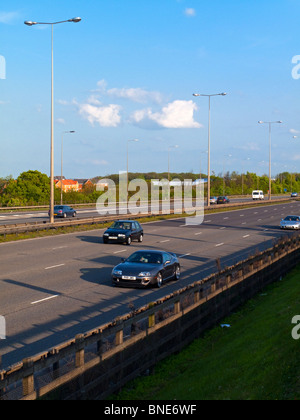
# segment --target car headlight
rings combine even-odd
[[[121,270],[113,270],[113,275],[119,276],[123,276],[121,275],[123,274]]]
[[[118,234],[118,237],[124,237],[124,239],[126,235],[124,234]]]
[[[104,236],[109,236],[109,234],[108,233],[104,233],[103,237]]]
[[[151,273],[149,272],[141,272],[140,274],[139,272],[139,277],[150,277],[151,275]]]

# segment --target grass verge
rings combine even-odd
[[[300,266],[282,280],[270,286],[235,313],[224,320],[224,324],[229,324],[230,328],[215,327],[178,354],[170,357],[157,365],[153,374],[146,377],[141,377],[130,383],[118,394],[110,397],[114,400],[256,400],[298,400],[300,396],[300,341],[293,340],[291,333],[293,326],[291,321],[294,316],[300,314]]]

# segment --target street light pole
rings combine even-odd
[[[274,121],[270,122],[258,121],[259,124],[268,124],[269,126],[269,201],[273,200],[272,199],[272,195],[271,186],[272,188],[271,179],[271,151],[272,153],[271,146],[271,125],[276,123],[281,125],[282,121]]]
[[[216,96],[225,96],[228,94],[226,93],[221,93],[208,95],[206,94],[202,94],[194,93],[193,96],[196,97],[204,96],[209,98],[209,106],[208,125],[208,181],[207,186],[208,184],[207,193],[207,205],[209,208],[210,204],[210,191],[211,187],[210,186],[211,182],[210,171],[210,133],[211,129],[210,125],[211,119],[211,97]]]
[[[68,20],[56,22],[43,22],[25,21],[24,24],[28,26],[43,25],[51,25],[51,124],[50,147],[50,209],[49,213],[50,217],[50,223],[54,224],[54,81],[53,46],[53,26],[59,24],[69,22],[77,23],[81,21],[81,17],[77,17]]]

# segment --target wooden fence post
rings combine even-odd
[[[83,366],[85,362],[84,357],[85,357],[84,342],[84,335],[82,334],[80,334],[76,336],[75,341],[76,351],[75,362],[76,368],[81,367]]]
[[[123,344],[123,337],[124,337],[123,333],[123,329],[122,329],[118,331],[117,330],[116,337],[116,344],[117,346]]]
[[[23,367],[25,371],[25,376],[24,376],[22,381],[23,387],[23,395],[24,397],[29,395],[33,393],[34,391],[34,375],[33,360],[30,358],[28,358],[23,360]]]
[[[175,314],[179,314],[180,312],[180,300],[179,300],[175,302],[174,307],[174,312]]]
[[[148,324],[149,328],[151,328],[155,326],[155,313],[150,315],[149,314],[148,320]]]

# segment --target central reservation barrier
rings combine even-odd
[[[0,372],[0,400],[33,400],[41,398],[48,398],[62,400],[103,399],[122,388],[126,383],[140,375],[151,372],[157,363],[172,354],[178,352],[208,329],[216,325],[229,314],[269,284],[280,279],[299,263],[300,251],[300,234],[282,238],[270,249],[250,257],[246,260],[211,275],[144,307],[138,309],[132,308],[130,313],[83,335],[79,335],[67,342]]]

